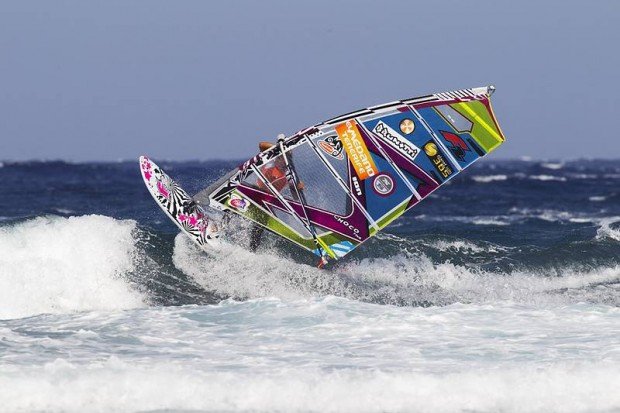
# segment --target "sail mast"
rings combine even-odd
[[[314,226],[308,217],[305,196],[303,192],[299,187],[299,181],[292,163],[292,158],[289,163],[288,157],[284,149],[283,143],[284,139],[279,137],[278,142],[280,150],[286,165],[287,171],[293,184],[294,190],[301,205],[305,220],[306,220],[310,231],[321,257],[321,261],[320,266],[327,264],[326,253],[329,248],[322,243],[318,237]]]

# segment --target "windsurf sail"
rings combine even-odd
[[[378,105],[339,116],[300,131],[247,161],[237,170],[195,196],[197,201],[215,208],[234,212],[320,256],[326,255],[334,259],[342,258],[474,162],[497,148],[505,140],[489,102],[495,87],[489,86],[428,95]],[[286,176],[282,178],[281,170],[286,170]]]

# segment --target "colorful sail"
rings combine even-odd
[[[211,207],[234,212],[318,255],[325,254],[334,259],[343,257],[478,159],[493,150],[505,140],[491,108],[490,97],[494,87],[481,87],[418,97],[376,106],[337,117],[298,132],[270,149],[252,158],[212,189],[197,195],[198,202],[204,202],[207,196]]]

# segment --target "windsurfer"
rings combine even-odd
[[[286,162],[282,156],[277,156],[271,165],[264,166],[261,171],[263,175],[276,190],[280,192],[284,190],[288,184],[291,191],[291,195],[293,199],[297,199],[293,184],[289,180],[286,175]],[[254,224],[250,232],[250,240],[249,249],[254,253],[260,245],[261,240],[264,229],[262,226]],[[272,148],[275,144],[267,141],[263,141],[259,143],[259,152],[263,152]],[[266,183],[259,180],[257,184],[259,188],[266,191],[270,191]],[[303,182],[299,182],[297,186],[298,191],[303,190],[304,186]],[[284,135],[279,135],[277,139],[283,139]]]

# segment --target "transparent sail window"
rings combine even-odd
[[[303,185],[303,192],[308,206],[314,207],[320,209],[342,216],[347,216],[350,212],[350,208],[351,200],[310,145],[307,142],[297,147],[286,153],[294,167],[301,185]],[[342,177],[347,183],[346,164],[344,160],[344,165],[337,165],[335,169],[340,170],[339,173],[344,173]],[[288,195],[287,199],[295,199]]]

